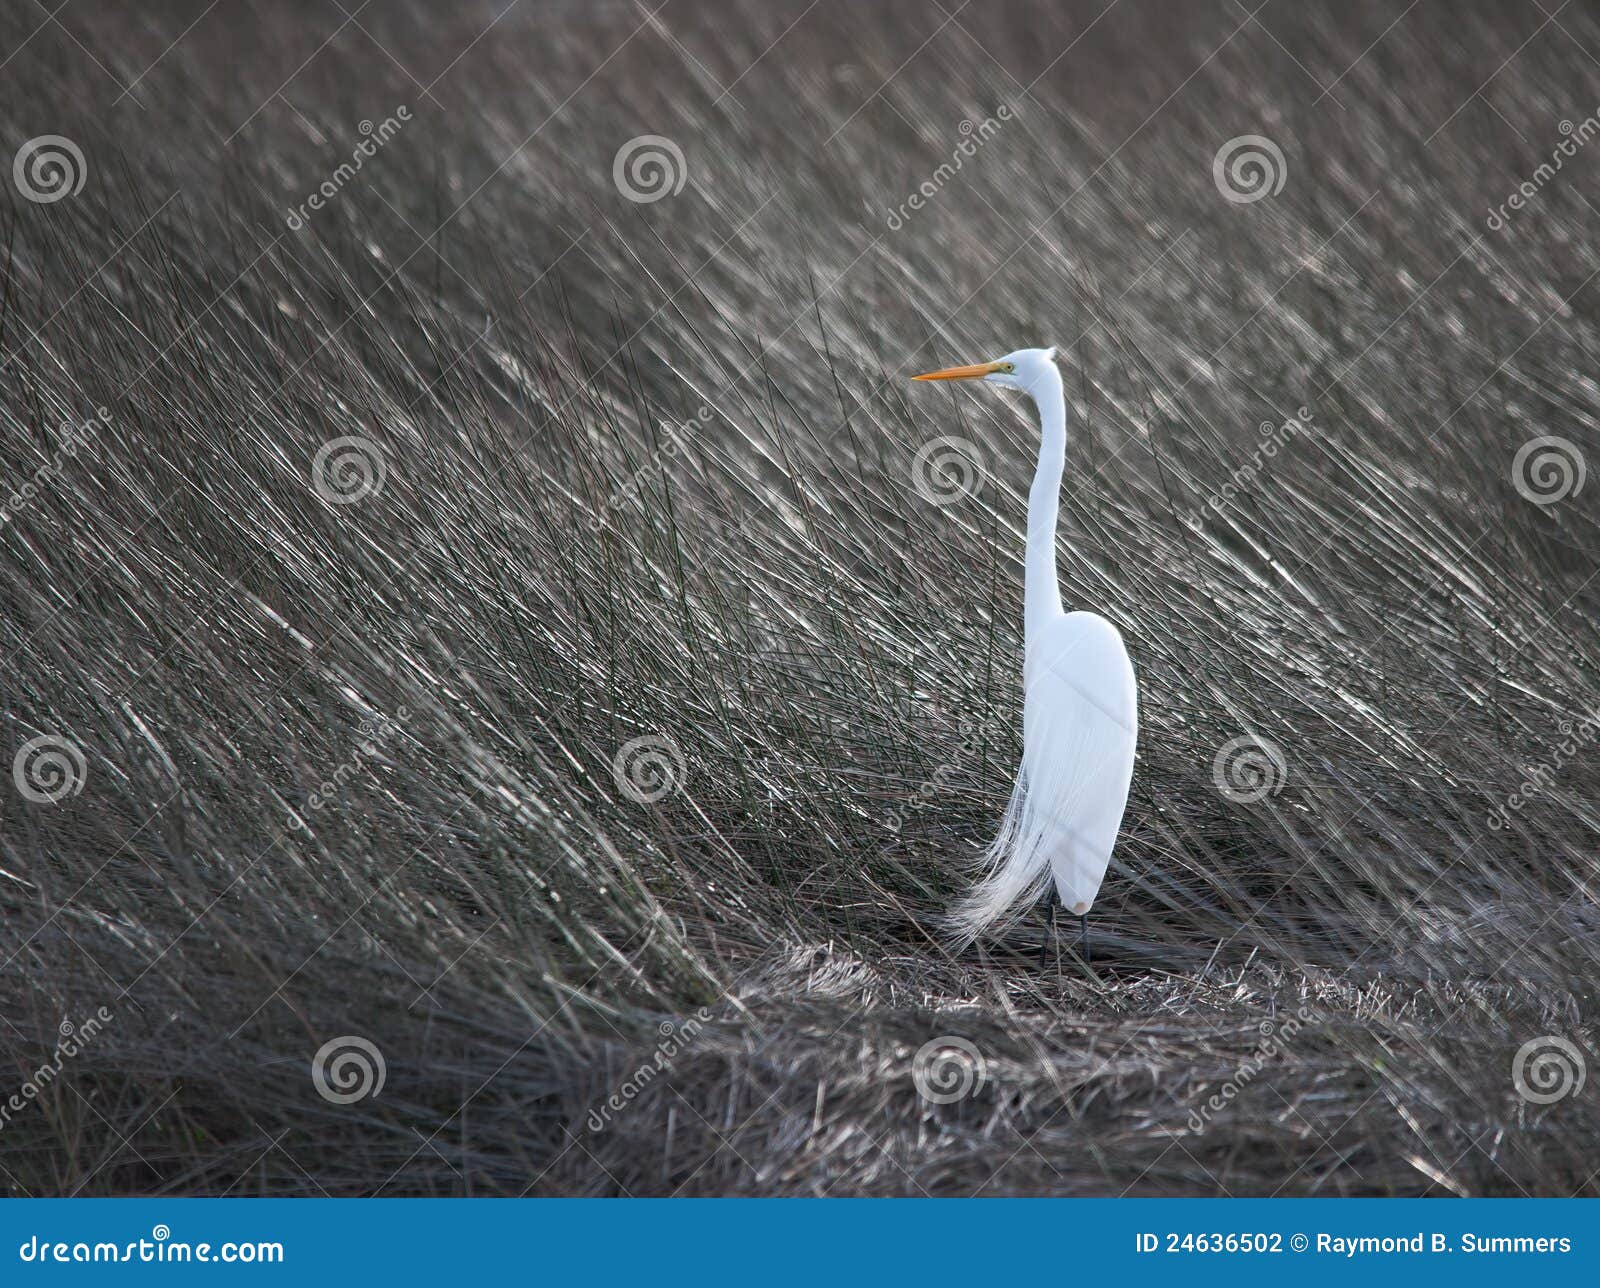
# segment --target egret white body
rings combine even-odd
[[[1024,746],[1021,766],[997,835],[984,854],[980,879],[953,911],[951,921],[963,943],[1009,923],[1046,893],[1052,881],[1062,903],[1075,914],[1086,915],[1096,899],[1115,844],[1130,787],[1137,737],[1137,698],[1134,671],[1119,633],[1105,618],[1087,611],[1063,612],[1055,556],[1060,488],[1065,465],[1066,413],[1062,380],[1051,349],[1018,350],[998,360],[922,374],[916,380],[978,379],[1029,394],[1038,409],[1041,433],[1039,460],[1029,497],[1025,569]]]

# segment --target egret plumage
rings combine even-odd
[[[914,376],[916,381],[975,380],[1028,394],[1036,406],[1040,425],[1039,459],[1029,495],[1024,579],[1023,752],[1011,796],[995,837],[982,857],[980,878],[950,913],[955,938],[967,944],[986,932],[1007,926],[1053,888],[1063,906],[1084,918],[1099,892],[1118,834],[1130,787],[1137,737],[1137,690],[1132,666],[1118,629],[1095,612],[1063,610],[1056,565],[1059,495],[1066,462],[1066,404],[1054,348],[1017,350],[995,361],[947,368]]]

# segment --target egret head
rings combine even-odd
[[[1054,363],[1056,349],[1052,347],[1016,350],[994,361],[946,368],[916,375],[912,379],[921,381],[980,379],[987,383],[1031,393],[1039,381],[1049,375],[1057,375]]]

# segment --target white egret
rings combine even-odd
[[[1114,846],[1129,792],[1137,734],[1137,697],[1134,673],[1120,634],[1109,621],[1090,611],[1063,612],[1056,569],[1056,530],[1066,447],[1066,407],[1054,348],[1017,350],[995,361],[952,367],[915,376],[918,381],[976,379],[1030,395],[1039,413],[1041,436],[1038,464],[1029,495],[1024,587],[1023,752],[1013,791],[996,836],[983,857],[983,875],[953,911],[951,921],[959,940],[968,944],[985,931],[1008,924],[1053,887],[1063,905],[1084,919],[1097,896]]]

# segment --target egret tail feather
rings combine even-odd
[[[1049,855],[1037,828],[1031,824],[1025,774],[1019,773],[996,836],[979,859],[980,878],[948,914],[949,929],[959,948],[969,945],[983,934],[1010,925],[1024,909],[1032,906],[1048,890],[1052,877]]]

